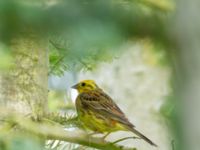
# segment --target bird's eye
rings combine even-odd
[[[81,86],[84,86],[87,85],[83,82],[82,84],[81,82]]]

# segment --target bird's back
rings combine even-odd
[[[77,110],[79,115],[82,120],[89,122],[91,121],[92,124],[101,124],[101,126],[107,126],[102,130],[128,130],[128,128],[133,128],[134,126],[130,123],[121,110],[111,98],[111,97],[106,94],[103,90],[99,89],[95,90],[89,91],[88,92],[84,92],[78,95],[76,103]]]

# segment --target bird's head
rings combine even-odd
[[[77,84],[76,84],[70,88],[76,89],[79,93],[86,92],[93,90],[95,90],[99,88],[96,83],[92,80],[85,80],[81,81]]]

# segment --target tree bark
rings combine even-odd
[[[5,107],[11,108],[16,111],[25,115],[32,115],[36,119],[38,119],[46,113],[47,109],[47,100],[48,94],[47,96],[48,74],[48,58],[47,43],[44,37],[41,38],[35,34],[31,31],[27,31],[19,36],[12,39],[10,43],[10,47],[12,52],[13,60],[13,67],[7,72],[2,74],[1,79],[1,99],[3,99],[2,103],[3,103]]]

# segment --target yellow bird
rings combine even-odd
[[[97,85],[93,80],[84,80],[73,86],[72,87],[72,88],[77,89],[78,93],[79,93],[76,99],[76,108],[79,120],[80,120],[84,127],[95,132],[96,133],[108,133],[105,135],[107,135],[112,132],[121,130],[126,131],[130,131],[132,132],[150,144],[154,146],[158,146],[148,138],[138,131],[136,130],[134,125],[127,119],[125,115],[112,99],[110,96],[109,96],[100,88]]]

